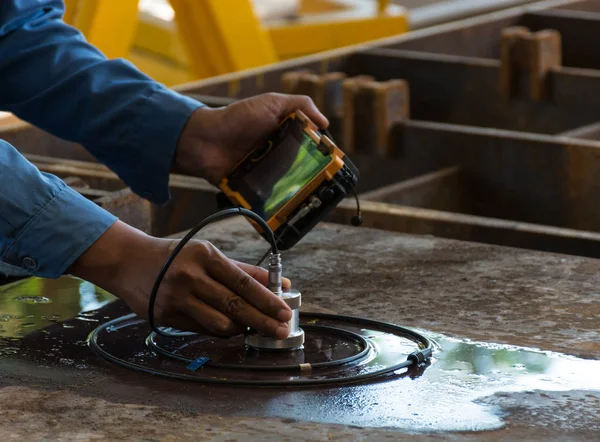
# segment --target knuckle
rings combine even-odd
[[[228,316],[236,316],[240,311],[242,307],[243,301],[242,299],[236,296],[231,296],[227,301],[224,309],[224,313]]]
[[[184,265],[175,265],[165,276],[165,282],[169,285],[170,289],[163,292],[165,293],[160,295],[164,298],[170,302],[175,300],[179,298],[175,295],[176,290],[171,289],[173,288],[188,284],[195,279],[195,272],[190,266]]]
[[[312,99],[310,96],[306,95],[301,95],[298,97],[299,103],[299,107],[301,107],[305,109],[311,108],[314,104]]]
[[[256,267],[254,266],[249,268],[248,267],[247,272],[248,274],[251,278],[256,280],[260,275],[262,273],[268,273],[268,271],[267,270],[260,267]]]
[[[198,248],[196,249],[198,261],[202,262],[205,267],[210,268],[218,268],[218,266],[222,266],[225,259],[224,255],[211,243],[206,241],[204,241],[198,244]]]
[[[253,286],[253,280],[251,276],[245,273],[243,273],[239,278],[235,286],[235,293],[239,294],[240,296],[244,296],[248,295],[251,290]]]
[[[263,320],[263,324],[264,330],[273,330],[273,325],[272,321],[267,318]]]
[[[215,254],[217,254],[217,249],[211,242],[203,240],[202,241],[198,241],[195,245],[195,251],[200,255],[204,257],[210,258],[214,257]]]

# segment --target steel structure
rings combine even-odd
[[[202,99],[210,105],[224,105],[236,99],[274,90],[310,94],[331,121],[335,141],[349,154],[362,172],[360,185],[364,225],[391,230],[597,257],[600,253],[600,209],[595,200],[600,188],[600,107],[597,96],[600,91],[600,64],[595,54],[595,36],[600,37],[600,7],[596,1],[551,0],[465,20],[359,46],[183,85],[178,91]],[[216,210],[213,188],[201,180],[176,176],[171,182],[176,191],[168,209],[147,208],[153,213],[153,232],[165,234],[187,229],[197,220]],[[25,124],[13,124],[0,134],[26,153],[89,162],[94,160],[79,147],[63,142]],[[44,168],[64,176],[98,173],[104,177],[100,189],[119,180],[99,165],[68,167],[69,161],[51,165],[32,156]],[[332,220],[346,223],[355,207],[349,202],[340,206]]]

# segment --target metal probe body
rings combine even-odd
[[[294,290],[284,291],[282,282],[283,274],[281,258],[281,254],[271,254],[268,267],[268,288],[275,294],[283,299],[293,312],[292,317],[287,323],[289,330],[289,336],[281,341],[274,338],[265,336],[255,331],[250,331],[246,334],[245,341],[246,345],[258,350],[297,350],[303,348],[304,340],[304,331],[300,328],[299,319],[299,311],[301,303],[301,296],[300,292]]]
[[[282,277],[283,270],[282,272],[281,254],[271,254],[269,263],[268,268],[268,288],[276,295],[281,297],[283,292],[282,281],[283,275]]]

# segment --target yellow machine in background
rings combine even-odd
[[[407,15],[405,9],[386,0],[295,0],[299,7],[293,17],[261,19],[255,10],[259,0],[66,0],[65,21],[81,30],[89,41],[110,57],[125,57],[149,75],[161,82],[170,85],[265,65],[292,58],[403,33],[408,30]]]

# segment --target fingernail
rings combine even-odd
[[[278,313],[277,319],[280,321],[285,322],[289,321],[292,317],[292,313],[291,310],[283,309]]]
[[[288,325],[283,324],[279,326],[276,331],[276,336],[280,339],[285,339],[289,334],[289,330],[287,326]]]
[[[287,278],[283,277],[282,280],[282,285],[286,288],[291,288],[291,281]]]

